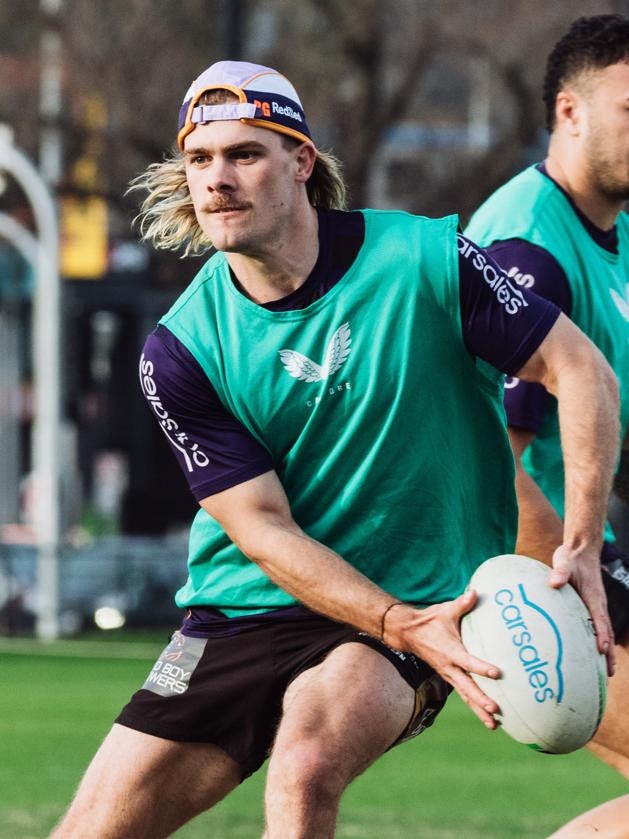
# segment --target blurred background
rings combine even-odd
[[[178,619],[171,597],[185,577],[186,532],[197,506],[138,390],[137,364],[144,338],[199,268],[200,261],[159,253],[139,243],[133,228],[136,198],[125,194],[130,178],[173,148],[179,106],[190,81],[214,60],[240,58],[272,66],[288,75],[300,92],[316,142],[343,159],[352,206],[396,207],[431,216],[458,211],[464,224],[482,199],[518,169],[544,156],[546,138],[542,126],[541,85],[546,53],[578,15],[629,11],[627,0],[483,0],[55,0],[0,0],[0,634],[52,638],[98,628],[171,624]],[[622,539],[626,539],[626,509],[614,501],[613,513]],[[55,273],[57,231],[59,271]]]

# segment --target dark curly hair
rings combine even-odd
[[[555,123],[555,107],[557,95],[564,84],[582,72],[595,69],[602,69],[622,61],[629,61],[629,18],[616,14],[580,17],[573,23],[568,31],[556,44],[548,57],[543,88],[543,96],[546,112],[546,127],[549,132],[553,130]]]

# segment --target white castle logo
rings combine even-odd
[[[280,358],[287,372],[293,377],[306,382],[314,382],[325,381],[333,374],[338,371],[348,357],[351,351],[351,331],[347,321],[337,329],[330,341],[322,364],[318,364],[306,356],[292,349],[284,349],[279,351]]]

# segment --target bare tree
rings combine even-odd
[[[542,122],[541,85],[546,54],[574,17],[618,11],[618,2],[558,0],[550,5],[543,0],[491,0],[482,4],[456,0],[302,0],[300,16],[288,15],[288,1],[276,0],[272,5],[281,17],[281,37],[269,58],[284,62],[285,70],[307,93],[308,113],[314,113],[322,135],[346,163],[346,173],[354,206],[363,206],[372,196],[368,186],[383,165],[392,165],[390,200],[413,211],[431,214],[457,211],[467,216],[488,192],[520,166],[526,150],[539,143]],[[469,142],[469,110],[477,82],[470,69],[475,63],[487,68],[488,78],[488,142],[483,148]],[[407,126],[410,138],[396,162],[382,152],[402,124]]]
[[[522,162],[524,152],[538,143],[541,127],[540,91],[545,57],[553,42],[577,15],[619,11],[621,0],[487,0],[483,4],[454,0],[238,0],[246,23],[241,52],[250,60],[271,64],[287,74],[301,92],[317,141],[343,159],[354,207],[379,199],[427,214],[458,211],[467,216],[482,198]],[[98,180],[91,185],[122,206],[122,196],[130,176],[172,148],[180,99],[191,79],[214,60],[232,57],[225,52],[233,43],[227,32],[229,0],[63,0],[61,22],[64,47],[64,128],[67,180],[66,189],[82,189],[71,168],[89,148],[98,165]],[[23,145],[32,147],[37,131],[37,1],[23,0],[31,15],[17,17],[11,0],[0,0],[0,25],[14,27],[6,49],[0,48],[0,74],[17,76],[17,80],[3,79],[0,115],[15,125]],[[485,72],[487,136],[482,144],[470,142],[470,112],[483,80],[474,77],[474,66]],[[96,105],[101,104],[103,116],[100,128],[89,121]]]

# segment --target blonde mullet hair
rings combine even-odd
[[[186,178],[184,158],[182,154],[177,154],[158,163],[153,163],[131,181],[126,194],[138,191],[147,193],[133,222],[138,225],[141,239],[151,243],[156,249],[175,251],[183,250],[182,257],[202,254],[212,248],[212,243],[208,240],[197,221]]]
[[[186,178],[184,156],[180,152],[160,162],[152,164],[130,182],[128,193],[138,191],[146,193],[134,223],[138,223],[141,239],[149,242],[157,249],[176,251],[183,250],[182,257],[204,254],[212,248],[212,244],[206,237],[197,221]],[[306,184],[308,199],[313,206],[325,209],[346,209],[347,194],[339,160],[330,153],[317,150],[315,163],[312,174]],[[284,143],[294,146],[299,142],[283,135]]]

